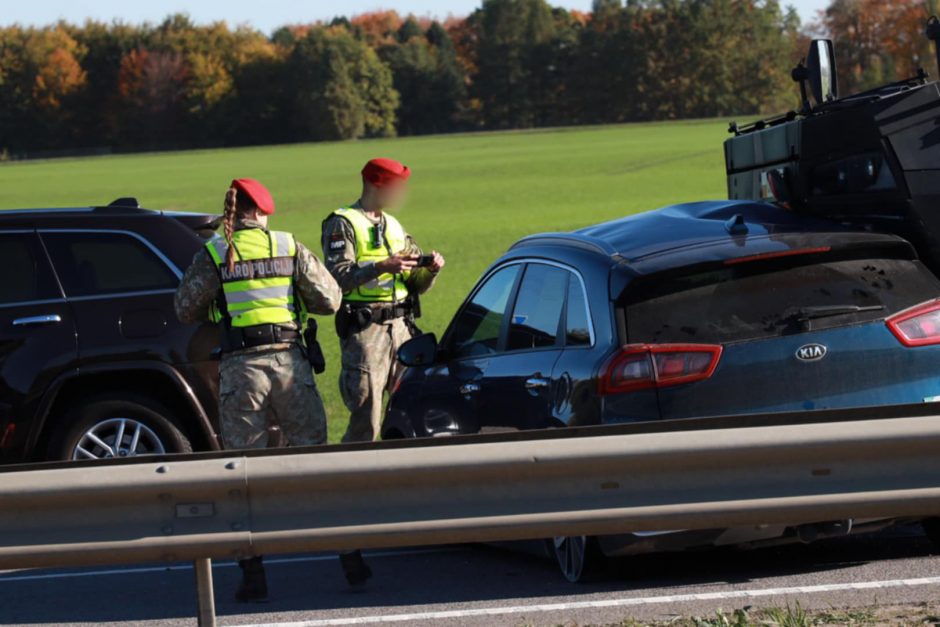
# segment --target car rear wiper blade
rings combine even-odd
[[[855,305],[837,305],[833,306],[821,306],[803,307],[799,309],[799,319],[804,320],[810,320],[835,316],[874,311],[880,311],[886,308],[882,305],[861,306]]]

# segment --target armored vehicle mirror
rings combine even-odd
[[[807,59],[807,69],[809,73],[810,88],[816,104],[820,105],[838,98],[837,78],[833,44],[830,40],[813,40]]]

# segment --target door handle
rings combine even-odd
[[[462,395],[470,395],[480,391],[480,387],[479,384],[470,382],[472,383],[467,383],[460,386],[459,391]]]
[[[525,389],[532,391],[537,390],[549,387],[550,383],[548,379],[540,377],[531,377],[525,381]]]
[[[20,318],[13,320],[12,324],[16,327],[37,326],[58,323],[62,321],[61,317],[57,314],[50,314],[48,315],[43,315]]]

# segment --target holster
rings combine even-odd
[[[346,339],[351,335],[360,332],[369,326],[373,321],[373,314],[370,308],[362,306],[354,306],[348,303],[343,303],[340,308],[335,317],[336,332],[340,339]]]
[[[318,333],[318,327],[317,323],[314,319],[310,318],[306,329],[303,334],[304,343],[306,348],[306,354],[309,362],[316,374],[322,374],[326,368],[326,360],[320,344],[317,337]]]

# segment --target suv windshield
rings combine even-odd
[[[654,283],[631,293],[625,300],[628,338],[633,343],[693,342],[698,343],[723,343],[785,335],[879,320],[921,302],[940,297],[940,283],[919,261],[892,259],[861,259],[785,267],[757,263],[737,265]]]

